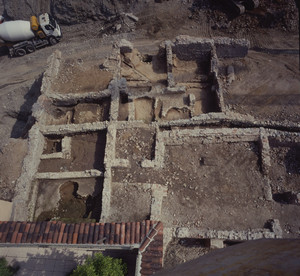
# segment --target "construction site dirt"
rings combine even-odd
[[[259,238],[300,238],[300,123],[299,26],[294,17],[299,15],[295,1],[261,1],[258,8],[235,17],[220,3],[213,1],[154,1],[123,3],[115,6],[116,15],[107,18],[95,11],[94,15],[81,22],[72,22],[69,15],[62,19],[60,1],[52,8],[64,34],[60,43],[39,50],[20,58],[8,58],[6,48],[0,48],[1,73],[0,94],[0,199],[13,202],[12,220],[80,222],[116,222],[151,220],[164,222],[164,266],[168,268],[207,253],[215,248]],[[20,14],[12,5],[0,2],[0,6],[11,19]],[[77,13],[76,21],[84,17]]]

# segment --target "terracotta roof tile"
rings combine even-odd
[[[26,223],[24,231],[22,237],[21,243],[26,243],[29,230],[30,230],[31,223]]]
[[[143,256],[147,257],[148,256],[152,258],[155,257],[156,259],[156,257],[158,258],[163,257],[163,252],[161,251],[153,250],[152,251],[150,247],[146,252],[143,253]]]
[[[156,233],[155,229],[152,229],[148,235],[148,238],[151,239],[156,235],[157,235],[157,231]]]
[[[94,233],[95,227],[95,223],[91,223],[89,228],[88,243],[91,244],[93,243]]]
[[[17,235],[16,243],[19,244],[17,243],[21,243],[23,233],[20,233],[20,231]]]
[[[81,222],[79,232],[78,239],[77,243],[80,244],[84,243],[83,242],[84,229],[85,225],[86,224],[82,223]]]
[[[100,223],[100,227],[99,232],[98,242],[99,244],[103,244],[104,235],[104,231],[105,225],[104,223]]]
[[[70,224],[68,233],[67,237],[67,241],[65,241],[69,244],[71,244],[73,241],[73,235],[75,226],[74,224]]]
[[[90,228],[89,225],[90,227],[89,223],[86,223],[84,229],[83,240],[83,244],[87,244],[88,243],[89,229]]]
[[[114,244],[119,244],[120,242],[120,236],[121,224],[119,223],[116,224],[115,233],[114,240]]]
[[[69,224],[53,221],[46,222],[0,222],[0,239],[3,243],[7,242],[18,243],[16,242],[29,243],[80,243],[103,243],[112,245],[115,244],[137,244],[143,242],[147,236],[151,240],[155,235],[159,235],[156,229],[160,229],[163,225],[159,223],[155,224],[151,221],[120,223],[91,223]],[[150,228],[152,224],[155,229]]]
[[[45,232],[44,230],[43,236],[42,243],[46,243],[48,238],[48,234],[50,230],[51,223],[49,220],[46,225]]]
[[[62,241],[63,244],[67,243],[69,228],[70,228],[70,224],[66,224],[65,227],[63,234]]]
[[[31,223],[28,233],[26,241],[26,243],[32,243],[33,236],[35,227],[36,227],[36,223]]]
[[[21,223],[22,222],[17,222],[13,233],[12,236],[11,241],[9,242],[14,243],[18,242],[17,241],[17,237],[20,229]]]
[[[142,243],[139,249],[139,251],[143,252],[147,247],[149,244],[151,240],[147,237],[146,237]]]
[[[151,275],[158,271],[162,268],[163,246],[163,238],[162,234],[163,230],[163,226],[162,223],[153,223],[149,224],[152,225],[151,229],[147,236],[144,240],[139,249],[142,254],[142,259],[141,268],[142,268],[140,272],[142,276],[145,275]],[[147,226],[147,221],[146,223],[146,228]]]
[[[141,265],[142,268],[153,269],[157,269],[155,268],[159,269],[163,266],[161,264],[162,262],[162,258],[157,259],[155,258],[147,258],[149,259],[143,258],[143,261]]]
[[[144,268],[140,271],[141,273],[141,275],[146,275],[144,276],[148,275],[152,275],[156,272],[158,271],[154,269]]]
[[[4,242],[5,244],[6,240],[10,227],[12,223],[13,222],[7,222],[4,229],[1,240],[1,242]]]
[[[141,229],[140,233],[141,237],[141,241],[143,241],[144,237],[145,239],[146,233],[146,223],[147,222],[143,221],[141,223]]]
[[[61,222],[57,222],[57,224],[56,224],[54,232],[52,241],[53,243],[57,243],[59,235],[59,232],[62,224]]]
[[[62,223],[60,229],[59,228],[59,233],[57,243],[62,243],[62,242],[64,231],[66,224],[64,223]]]
[[[149,233],[150,229],[150,222],[148,219],[146,222],[146,226],[145,235],[147,235]]]
[[[125,242],[125,233],[126,225],[123,221],[121,224],[120,235],[120,243],[122,246]]]
[[[36,227],[35,227],[31,241],[31,243],[36,243],[38,238],[39,233],[41,225],[41,222],[37,222],[36,225]]]
[[[3,231],[4,227],[5,229],[6,222],[0,222],[0,240],[1,242]]]
[[[72,244],[77,244],[78,238],[78,237],[80,226],[79,224],[75,224],[74,232],[73,235],[72,240]]]
[[[135,243],[140,243],[140,222],[136,222],[135,237]]]
[[[131,230],[131,225],[129,221],[128,223],[126,223],[125,238],[125,244],[130,244]]]
[[[131,234],[130,243],[133,244],[135,243],[135,238],[136,228],[136,224],[137,223],[133,222],[131,224]]]
[[[99,237],[100,225],[101,224],[97,223],[95,225],[94,232],[93,243],[97,243]]]
[[[109,223],[105,223],[105,224],[104,239],[105,237],[104,243],[107,244],[109,243],[110,232],[110,228],[111,224]]]
[[[110,245],[114,244],[115,227],[115,223],[113,222],[109,224],[111,225],[111,228],[110,229],[109,242]]]
[[[39,233],[38,231],[38,236],[36,241],[37,243],[41,243],[43,238],[43,234],[45,230],[47,222],[42,222],[40,228]]]
[[[16,243],[21,243],[22,238],[24,230],[25,230],[25,227],[26,223],[24,222],[22,222],[20,226],[19,233],[17,235]]]
[[[9,228],[9,230],[6,238],[6,242],[11,242],[11,239],[15,229],[15,227],[17,223],[18,222],[12,222]]]

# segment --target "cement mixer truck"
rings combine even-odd
[[[29,21],[18,20],[14,21],[6,21],[0,24],[0,38],[4,41],[1,43],[0,41],[0,46],[8,46],[10,57],[17,56],[24,56],[25,54],[34,52],[37,49],[43,47],[47,45],[53,45],[60,41],[62,34],[59,26],[52,16],[47,13],[43,13],[37,18],[36,16],[32,16]]]

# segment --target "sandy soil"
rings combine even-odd
[[[112,78],[112,73],[108,71],[102,70],[99,67],[95,66],[88,68],[82,65],[82,60],[78,59],[76,63],[72,62],[65,61],[59,73],[58,77],[53,86],[53,90],[63,94],[68,93],[82,93],[94,91],[101,91],[107,88],[108,85]]]
[[[0,199],[10,201],[13,199],[15,191],[14,190],[16,182],[21,173],[22,169],[23,160],[26,155],[27,151],[27,141],[20,139],[10,139],[9,144],[4,147],[0,152],[0,187],[1,185],[0,194]]]
[[[205,247],[205,244],[202,244],[192,239],[173,239],[168,245],[165,253],[164,260],[164,268],[166,269],[174,267],[179,264],[189,261],[204,255],[208,253],[210,250],[209,248]]]
[[[226,86],[227,90],[224,95],[225,103],[230,105],[231,109],[237,112],[245,114],[249,114],[261,119],[268,119],[278,121],[282,121],[286,120],[290,121],[299,122],[300,118],[299,106],[300,104],[300,94],[299,89],[300,85],[299,70],[299,61],[297,56],[291,55],[272,55],[250,51],[245,60],[233,60],[224,62],[224,70],[228,64],[234,65],[236,75],[236,80]]]

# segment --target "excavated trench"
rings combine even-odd
[[[100,170],[103,169],[104,163],[104,159],[106,140],[106,131],[102,131],[98,132],[82,134],[78,134],[71,136],[72,149],[71,150],[71,159],[58,159],[54,158],[48,159],[42,159],[39,166],[39,172],[52,172],[75,171],[82,171],[90,169],[96,169]],[[53,151],[49,153],[58,152],[57,149],[61,149],[61,140],[46,137],[46,147],[43,153],[47,153],[47,152],[50,147]]]
[[[49,221],[54,219],[62,221],[67,223],[82,222],[98,221],[100,218],[102,206],[101,205],[103,183],[102,183],[101,179],[96,179],[95,184],[94,191],[87,195],[83,196],[79,194],[78,190],[82,189],[81,185],[91,185],[81,180],[68,180],[54,181],[57,183],[52,183],[52,185],[59,185],[59,200],[54,208],[50,210],[49,209],[41,212],[36,219],[38,221]],[[55,200],[50,197],[50,201]],[[48,188],[44,186],[45,190]]]
[[[270,216],[262,204],[270,204],[266,199],[265,177],[276,178],[275,174],[267,161],[271,152],[271,167],[278,149],[288,152],[287,145],[276,146],[270,137],[278,135],[276,129],[300,129],[296,124],[283,124],[270,121],[260,121],[244,116],[228,113],[226,107],[222,101],[221,81],[217,76],[217,71],[210,59],[216,58],[210,48],[204,53],[191,51],[190,45],[182,46],[180,41],[171,49],[168,61],[172,60],[172,70],[166,68],[166,56],[141,54],[136,49],[127,54],[115,55],[121,59],[115,58],[119,75],[125,79],[112,79],[108,89],[106,85],[102,87],[103,91],[94,91],[94,87],[83,88],[84,93],[58,95],[59,87],[52,86],[55,90],[53,94],[47,92],[50,100],[45,102],[45,123],[41,129],[45,141],[37,176],[38,190],[36,194],[35,212],[34,216],[38,221],[55,219],[79,222],[103,219],[118,222],[126,220],[137,221],[152,218],[163,220],[166,227],[197,227],[217,229],[230,229],[234,220],[237,229],[260,228]],[[283,194],[291,190],[278,189],[270,183],[271,202],[288,203]],[[183,238],[177,245],[185,252],[191,242],[206,253],[206,240],[190,240]],[[288,175],[279,186],[286,180],[296,184],[297,177],[290,169],[283,174]],[[294,140],[290,146],[291,151],[286,158],[295,164],[295,147]],[[248,207],[250,211],[242,219],[242,215]],[[261,213],[260,219],[255,219],[257,211]],[[197,40],[196,46],[202,45],[202,40]],[[270,151],[267,142],[261,142],[270,139]],[[70,78],[71,71],[64,75]],[[276,214],[280,214],[277,203]],[[163,193],[159,189],[167,189]]]

